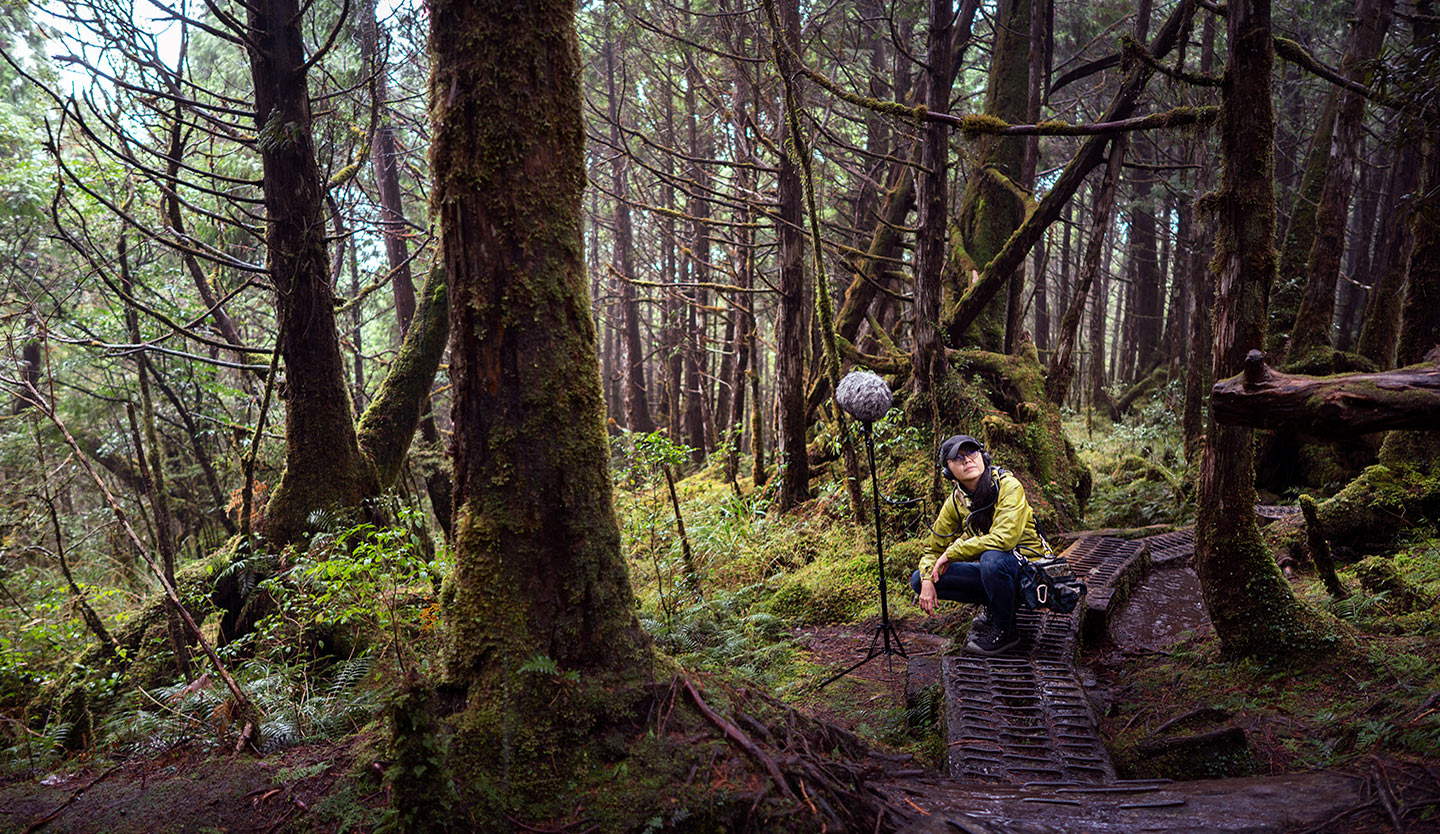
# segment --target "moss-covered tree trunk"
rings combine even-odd
[[[286,441],[285,471],[266,509],[265,535],[275,541],[290,541],[303,530],[310,511],[333,504],[352,508],[377,489],[375,473],[360,453],[346,387],[334,311],[335,299],[329,276],[322,185],[315,157],[300,9],[296,0],[258,0],[248,4],[250,67],[256,95],[257,143],[262,153],[266,230],[267,267],[276,291],[276,306],[282,334],[281,355],[285,363]]]
[[[1021,179],[1026,141],[1020,137],[985,136],[980,139],[981,148],[963,194],[957,218],[960,246],[967,261],[978,271],[990,262],[1025,218],[1026,205],[1016,185]],[[1028,107],[1031,0],[1000,0],[996,9],[984,113],[1013,123],[1025,123]],[[1008,296],[997,296],[975,320],[967,334],[968,345],[998,352],[1004,348]]]
[[[1217,377],[1239,373],[1247,351],[1261,349],[1265,330],[1266,297],[1276,271],[1273,165],[1274,117],[1271,90],[1273,55],[1269,0],[1235,0],[1229,4],[1228,25],[1229,64],[1226,71],[1221,120],[1223,175],[1216,201],[1217,226],[1215,270],[1217,277],[1213,351]],[[1252,431],[1215,423],[1212,413],[1202,459],[1196,561],[1206,607],[1227,654],[1277,659],[1323,646],[1324,631],[1317,614],[1299,602],[1260,537],[1255,513],[1254,458]]]
[[[581,675],[586,691],[600,692],[603,684],[634,683],[648,673],[649,646],[638,625],[612,504],[601,387],[582,251],[581,195],[585,184],[579,60],[571,2],[560,0],[515,4],[493,0],[442,0],[433,6],[431,97],[433,209],[441,228],[443,260],[451,280],[451,374],[454,381],[455,569],[443,593],[446,678],[466,693],[466,710],[458,719],[457,753],[476,768],[465,776],[472,785],[487,781],[505,799],[564,792],[546,773],[569,770],[595,745],[600,706],[576,692],[557,705],[557,678],[520,672],[520,667],[540,656]]]

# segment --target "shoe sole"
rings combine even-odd
[[[1012,641],[992,649],[987,650],[972,641],[967,641],[964,648],[965,652],[985,656],[994,656],[1002,654],[1018,646],[1022,640],[1018,637]]]

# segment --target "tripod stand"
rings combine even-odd
[[[817,690],[825,687],[879,656],[897,655],[908,660],[908,656],[900,640],[898,632],[891,623],[888,615],[887,582],[885,571],[881,519],[881,497],[878,486],[878,474],[875,463],[874,446],[871,423],[862,420],[861,424],[865,439],[871,474],[875,524],[875,534],[879,571],[879,583],[881,614],[881,623],[876,626],[868,652],[863,659],[835,674],[817,686]],[[884,502],[904,506],[914,505],[918,500],[902,501],[892,501],[888,499]]]

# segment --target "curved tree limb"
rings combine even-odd
[[[436,262],[426,282],[420,305],[380,389],[360,419],[357,429],[357,437],[362,454],[373,464],[381,487],[394,482],[409,447],[447,342],[449,324],[448,281],[443,267]]]
[[[1006,283],[1050,224],[1056,219],[1090,171],[1104,161],[1104,147],[1110,138],[1107,133],[1089,137],[1064,169],[1054,185],[986,266],[980,276],[946,315],[944,325],[950,344],[958,345],[969,326]],[[1141,63],[1132,68],[1103,117],[1102,122],[1126,120],[1135,109],[1153,71],[1149,63]],[[1156,36],[1148,52],[1152,58],[1161,58],[1173,49],[1195,8],[1193,0],[1185,0],[1177,5]]]

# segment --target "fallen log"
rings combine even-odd
[[[1214,383],[1211,403],[1217,423],[1301,432],[1320,437],[1348,437],[1359,434],[1400,429],[1431,430],[1440,425],[1440,349],[1432,350],[1422,363],[1386,372],[1322,377],[1283,374],[1267,366],[1260,350],[1248,353],[1243,373]]]

